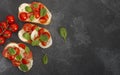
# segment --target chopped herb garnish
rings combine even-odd
[[[27,65],[23,64],[21,64],[20,67],[21,70],[25,72],[29,70],[28,69]]]
[[[47,10],[44,8],[43,7],[40,11],[40,16],[42,17],[46,15],[47,14]]]
[[[10,54],[11,55],[15,55],[16,54],[16,50],[15,52],[14,48],[9,48],[8,51]]]
[[[31,15],[30,18],[31,21],[33,21],[35,17],[33,16],[35,15]]]
[[[30,34],[28,33],[24,33],[23,36],[25,39],[30,40],[31,38]]]
[[[32,43],[32,46],[38,46],[40,42],[38,39],[33,41],[32,41],[31,45]]]
[[[25,52],[28,53],[30,52],[29,46],[28,48],[26,45],[25,50]]]
[[[22,60],[22,56],[21,55],[17,55],[16,58],[17,61],[21,61]]]
[[[48,41],[48,36],[46,35],[41,35],[40,37],[40,41],[44,41],[44,42]]]
[[[27,12],[32,12],[32,8],[30,6],[26,6],[25,9]]]

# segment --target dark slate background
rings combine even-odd
[[[18,20],[17,15],[18,10],[18,6],[22,3],[26,2],[39,1],[46,5],[53,15],[51,25],[47,26],[38,25],[47,28],[51,32],[53,39],[53,44],[50,48],[46,49],[43,49],[39,47],[32,47],[31,45],[27,44],[29,46],[33,53],[34,59],[34,64],[32,68],[29,72],[25,73],[22,72],[18,69],[12,66],[11,62],[5,59],[1,55],[1,53],[6,44],[13,41],[16,42],[21,42],[16,33],[12,35],[12,38],[8,39],[4,45],[0,46],[0,75],[120,75],[120,0],[2,0],[0,3],[0,21],[3,21],[7,15],[11,14],[14,15],[16,19],[20,29],[21,29],[24,23]],[[65,42],[61,39],[59,35],[58,30],[60,26],[63,26],[67,28],[68,32],[68,37],[66,42]],[[43,65],[41,61],[41,58],[44,53],[47,53],[49,57],[49,62],[47,65]]]

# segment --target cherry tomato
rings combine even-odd
[[[15,66],[20,66],[21,63],[19,62],[21,61],[13,60],[12,59],[12,64]]]
[[[13,49],[17,52],[16,53],[15,55],[19,55],[20,53],[20,49],[16,47]]]
[[[40,23],[46,23],[48,20],[48,15],[46,13],[46,15],[40,18]]]
[[[18,46],[24,49],[25,49],[26,45],[22,43],[19,43]]]
[[[37,28],[36,24],[35,26],[32,26],[32,31]]]
[[[40,4],[37,2],[32,2],[31,7],[33,10],[34,11],[35,11],[39,12],[40,8],[39,7]]]
[[[23,27],[24,30],[28,32],[32,31],[32,25],[29,23],[25,23]]]
[[[6,18],[7,22],[10,23],[14,23],[15,21],[15,19],[13,15],[8,15]]]
[[[39,36],[44,33],[44,28],[41,28],[38,32]]]
[[[23,53],[25,58],[28,59],[32,58],[32,52],[31,51],[28,53],[25,52]]]
[[[37,20],[40,16],[40,12],[34,12],[34,15]]]
[[[0,25],[3,29],[3,30],[7,29],[8,25],[7,22],[4,21],[0,23]]]
[[[26,12],[21,12],[19,15],[20,20],[24,21],[28,19],[28,16]]]
[[[1,26],[0,29],[0,35],[3,31],[2,27]]]
[[[50,38],[50,33],[46,32],[44,32],[43,35],[45,35],[49,38],[48,39]]]
[[[6,59],[8,56],[8,50],[6,49],[4,49],[2,53],[2,54]]]
[[[4,44],[5,42],[5,38],[1,36],[0,37],[0,45]]]
[[[18,24],[14,23],[12,24],[11,25],[10,23],[9,30],[13,32],[17,32],[18,30]]]
[[[15,58],[15,56],[13,55],[8,55],[8,59],[10,60],[14,60]]]
[[[23,58],[22,61],[23,64],[28,64],[29,62],[27,59]]]
[[[6,30],[3,34],[3,37],[8,38],[10,38],[12,36],[12,32],[10,30]]]
[[[45,46],[47,45],[47,42],[41,42],[42,45]]]

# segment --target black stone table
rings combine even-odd
[[[53,15],[52,20],[49,26],[38,25],[45,28],[46,28],[51,32],[53,39],[53,44],[50,48],[46,49],[43,49],[39,47],[33,47],[30,45],[26,43],[29,46],[33,53],[34,59],[34,63],[32,69],[28,72],[26,73],[22,72],[18,69],[13,66],[12,66],[11,62],[4,58],[1,54],[2,51],[6,44],[12,42],[23,42],[18,38],[17,33],[13,34],[11,38],[7,40],[5,44],[1,46],[0,47],[0,75],[120,75],[120,0],[1,0],[0,5],[0,21],[3,21],[7,15],[11,14],[15,16],[16,20],[19,25],[19,30],[21,29],[24,23],[24,22],[19,21],[17,17],[18,10],[18,6],[22,3],[24,2],[28,2],[39,1],[46,5]],[[66,42],[63,41],[60,36],[58,32],[59,27],[60,27],[63,26],[67,28],[68,33],[68,37]],[[45,52],[48,56],[49,58],[49,62],[47,65],[43,65],[41,60],[42,56]]]

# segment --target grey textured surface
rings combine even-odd
[[[27,44],[29,46],[33,53],[34,59],[34,64],[32,68],[29,72],[25,73],[22,72],[16,68],[12,66],[12,64],[1,56],[1,53],[6,44],[13,41],[16,42],[22,42],[18,38],[17,33],[13,34],[12,38],[8,39],[5,45],[0,46],[0,75],[120,75],[120,23],[120,1],[118,0],[19,0],[21,1],[15,0],[4,0],[0,2],[0,21],[4,20],[6,15],[10,14],[14,15],[16,19],[20,29],[21,29],[24,23],[18,20],[17,15],[18,6],[22,3],[24,2],[28,2],[29,3],[33,1],[39,1],[46,5],[53,15],[51,23],[49,26],[45,26],[39,25],[46,28],[51,32],[53,39],[53,44],[50,48],[46,49],[45,50],[38,47],[32,47],[31,45]],[[65,42],[61,39],[59,35],[58,30],[60,26],[63,26],[67,28],[68,32],[68,37],[66,42]],[[49,57],[49,62],[47,65],[43,65],[41,61],[41,58],[44,53],[47,53]]]

